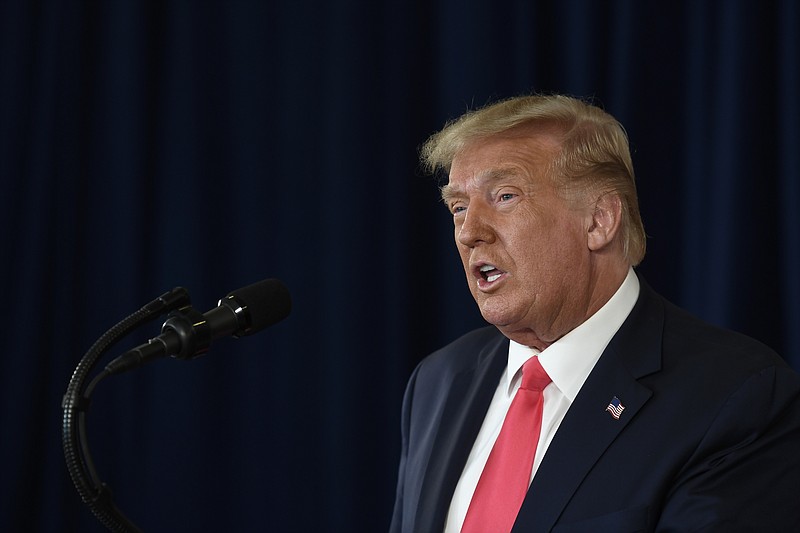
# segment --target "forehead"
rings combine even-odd
[[[543,177],[549,164],[558,152],[560,146],[552,136],[545,133],[499,135],[470,141],[454,156],[449,173],[449,182],[445,189],[463,189],[468,183],[479,184],[504,179],[515,178],[530,181],[538,180]]]

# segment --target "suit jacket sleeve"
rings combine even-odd
[[[656,531],[800,531],[800,400],[798,396],[800,381],[797,374],[785,367],[769,367],[751,377],[727,400],[689,461],[677,475],[657,523]]]
[[[400,533],[403,529],[404,500],[405,486],[405,473],[408,456],[410,421],[410,415],[411,409],[410,405],[417,374],[419,370],[419,365],[411,376],[407,385],[403,401],[401,420],[401,454],[400,458],[396,496],[394,507],[393,515],[390,527],[390,533]]]

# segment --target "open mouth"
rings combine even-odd
[[[490,283],[495,281],[501,277],[504,272],[496,268],[494,265],[487,264],[479,267],[479,273],[482,278],[486,281]]]

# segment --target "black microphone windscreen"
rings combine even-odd
[[[276,279],[267,279],[233,291],[227,296],[235,298],[237,302],[247,307],[247,311],[251,322],[250,327],[243,335],[248,335],[257,332],[282,320],[288,316],[291,310],[291,298],[287,287],[280,281]]]

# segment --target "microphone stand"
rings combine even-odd
[[[120,533],[141,533],[140,529],[122,514],[113,501],[109,487],[99,479],[89,451],[86,430],[86,416],[90,403],[91,394],[98,383],[110,373],[104,369],[84,388],[85,381],[101,356],[120,340],[134,329],[164,313],[189,306],[190,301],[189,294],[184,288],[178,287],[154,300],[118,323],[99,338],[83,357],[74,371],[62,401],[63,414],[62,435],[62,443],[69,474],[84,503],[88,505],[95,517],[109,530]]]

